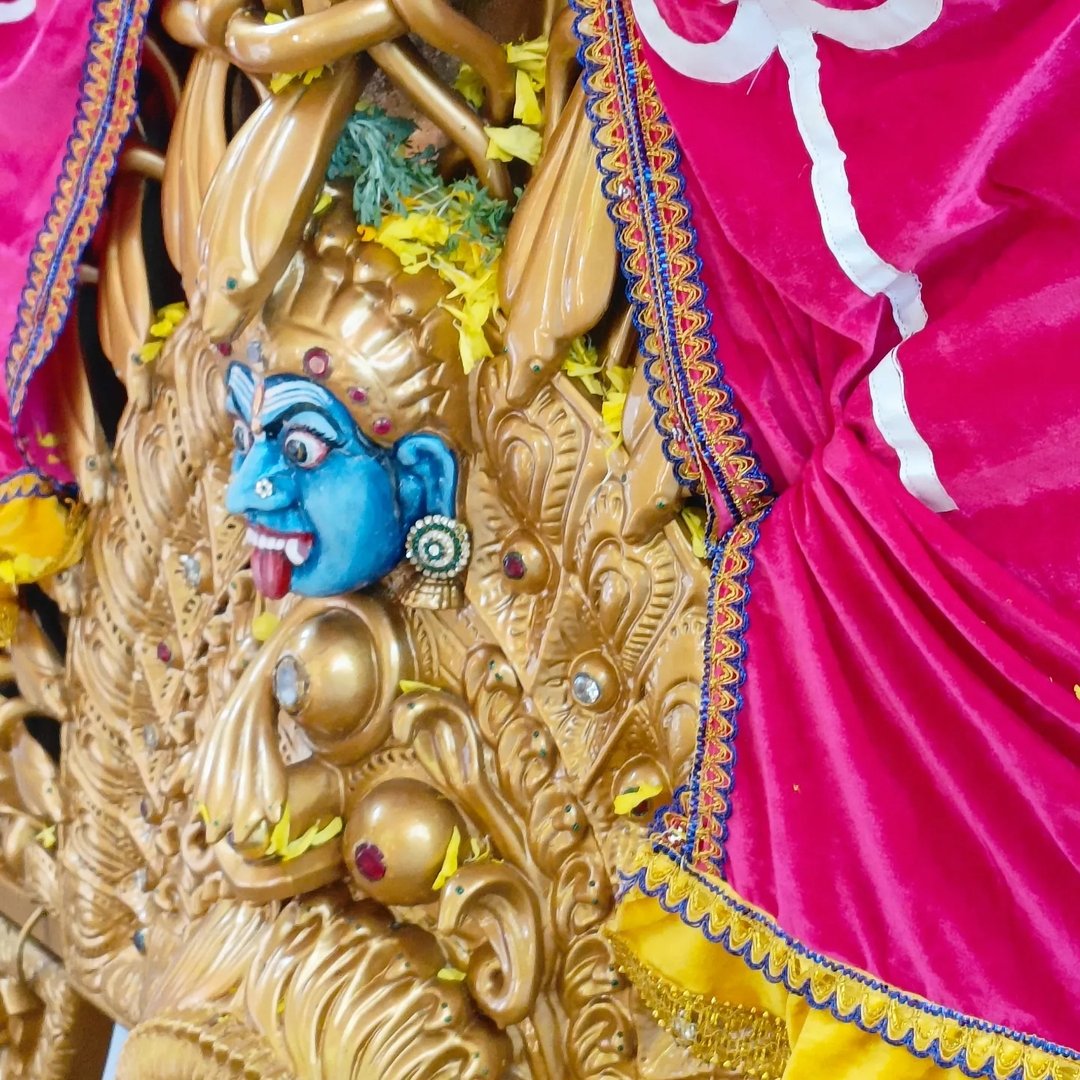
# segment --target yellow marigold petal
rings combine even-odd
[[[542,138],[539,132],[520,124],[508,127],[497,127],[485,126],[484,130],[489,140],[486,158],[508,162],[516,158],[524,161],[531,165],[535,165],[539,159],[542,148]]]
[[[477,72],[468,64],[462,63],[454,82],[454,87],[470,105],[478,109],[483,106],[485,94],[485,87]]]
[[[441,691],[442,688],[424,682],[412,680],[400,680],[398,685],[400,693],[405,694],[416,691],[428,690],[429,691]]]
[[[269,86],[272,93],[277,94],[287,87],[297,77],[297,73],[275,73],[271,78]]]
[[[303,80],[304,85],[310,85],[313,81],[321,76],[324,70],[324,66],[320,65],[314,68],[308,69],[303,73]]]
[[[302,855],[311,848],[313,839],[317,831],[317,825],[312,825],[299,837],[287,843],[280,853],[282,862],[294,860]]]
[[[517,69],[528,73],[536,90],[544,89],[546,78],[546,64],[548,49],[548,37],[542,36],[523,42],[506,44],[505,51],[508,62]]]
[[[343,831],[343,819],[339,816],[335,816],[329,823],[317,832],[313,840],[312,846],[315,847],[321,846],[333,839]]]
[[[543,122],[543,114],[538,101],[537,96],[528,73],[523,70],[517,70],[515,78],[515,102],[513,116],[529,126],[540,126]]]
[[[319,215],[325,212],[333,204],[333,197],[328,192],[323,192],[317,200],[313,210],[313,215]],[[358,231],[363,227],[358,227]],[[372,234],[375,232],[372,229]]]
[[[280,623],[280,619],[275,613],[263,611],[252,620],[252,635],[259,643],[267,641],[277,628]]]
[[[266,850],[267,856],[283,855],[288,846],[291,823],[291,813],[287,802],[283,808],[281,817],[272,829]]]
[[[210,824],[210,814],[206,805],[200,802],[197,807],[197,811],[205,826]]]
[[[571,342],[568,352],[568,359],[572,362],[584,365],[596,366],[599,370],[599,358],[597,350],[585,336],[579,336]]]
[[[662,791],[662,786],[658,784],[644,784],[639,786],[627,788],[624,792],[615,797],[613,804],[614,812],[618,815],[626,815],[631,813],[639,806]]]
[[[1080,684],[1078,684],[1073,687],[1074,694],[1080,701]]]
[[[159,340],[145,343],[140,349],[138,355],[140,361],[144,364],[152,363],[159,355],[163,347],[164,342]]]
[[[615,366],[606,369],[606,376],[613,387],[619,392],[624,394],[628,392],[633,375],[633,368],[629,367]]]
[[[681,518],[685,524],[690,534],[693,553],[697,558],[705,558],[707,554],[707,549],[705,541],[705,518],[701,511],[693,507],[685,507],[681,513]]]
[[[157,311],[157,318],[166,320],[174,327],[180,324],[186,316],[188,312],[188,308],[186,303],[181,301],[168,304]]]
[[[359,225],[357,228],[357,232],[361,239],[365,241],[370,241],[376,238],[377,232],[374,227],[365,225]]]
[[[458,982],[463,981],[466,977],[466,973],[461,971],[455,967],[449,966],[443,966],[437,973],[437,977],[441,980],[451,982]]]
[[[614,435],[621,435],[622,420],[626,397],[625,393],[607,391],[601,408],[602,419],[606,428]]]
[[[51,849],[56,846],[57,838],[55,825],[49,825],[38,832],[35,836],[35,840],[47,850]]]
[[[167,338],[172,332],[174,328],[174,324],[165,319],[161,320],[152,324],[149,329],[149,333],[155,337],[161,339]]]
[[[446,850],[442,866],[432,886],[435,891],[441,890],[457,871],[459,867],[459,854],[461,842],[461,834],[459,828],[455,826]]]
[[[58,446],[60,442],[59,438],[55,433],[48,432],[36,435],[36,440],[39,446],[45,448],[54,448]]]
[[[469,374],[480,360],[492,355],[492,350],[482,329],[470,321],[462,319],[457,322],[457,327],[459,339],[459,348],[464,374]]]
[[[268,25],[272,25],[284,22],[287,19],[283,15],[273,12],[269,12],[264,15],[264,24]]]
[[[602,370],[599,364],[582,363],[568,358],[563,362],[563,370],[572,377],[579,379],[589,375],[597,375]]]

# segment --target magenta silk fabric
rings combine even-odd
[[[703,83],[676,72],[645,47],[661,99],[677,136],[717,349],[754,450],[779,494],[752,556],[744,706],[739,714],[726,876],[732,887],[805,945],[940,1005],[1074,1048],[1080,1046],[1080,712],[1080,421],[1080,38],[1076,0],[946,0],[941,18],[905,46],[863,53],[818,36],[823,102],[846,159],[853,202],[865,237],[887,261],[920,276],[929,325],[898,349],[911,414],[959,511],[936,515],[900,485],[897,458],[874,424],[866,378],[900,338],[886,302],[858,291],[827,248],[810,183],[810,161],[794,119],[785,64],[775,51],[758,71],[730,85]],[[729,27],[735,4],[667,0],[659,5],[669,25],[694,41],[714,41]],[[838,8],[872,8],[873,2],[829,3]]]
[[[11,405],[14,366],[11,361],[20,311],[35,251],[48,242],[46,223],[70,151],[80,159],[72,221],[88,197],[101,201],[101,192],[90,189],[89,170],[98,146],[96,138],[75,149],[69,146],[81,106],[94,8],[107,6],[86,0],[38,0],[35,12],[20,21],[0,25],[0,340],[4,344],[5,378],[0,381],[0,481],[28,465],[66,484],[72,476],[49,447],[38,442],[53,429],[52,407],[58,397],[50,389],[63,375],[64,361],[59,355],[34,368],[26,377],[29,390],[18,420],[21,448],[15,443]],[[67,297],[54,296],[47,281],[39,296],[41,309],[59,301],[66,310]],[[109,20],[101,18],[102,35],[110,33]],[[28,320],[41,326],[43,318],[35,311]]]

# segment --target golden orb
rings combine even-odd
[[[431,902],[437,895],[432,886],[441,869],[455,826],[465,838],[465,823],[451,802],[427,784],[411,779],[393,779],[382,782],[361,797],[349,815],[343,834],[343,857],[353,877],[364,893],[384,904],[415,905]]]

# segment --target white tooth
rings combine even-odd
[[[258,533],[258,547],[265,549],[272,547],[271,539],[266,533]]]
[[[258,535],[253,528],[249,527],[246,532],[245,541],[249,546],[257,546],[258,540]]]
[[[271,543],[271,547],[276,550],[284,550],[287,541],[282,537],[273,537]]]
[[[304,560],[304,556],[301,551],[300,543],[297,538],[290,538],[285,546],[285,553],[288,559],[294,566],[298,566],[302,564]]]

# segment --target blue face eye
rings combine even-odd
[[[250,450],[253,443],[253,436],[247,424],[238,419],[234,421],[233,434],[233,442],[235,450],[241,454],[245,454]]]
[[[291,429],[286,433],[283,443],[283,453],[287,460],[301,468],[308,469],[316,467],[325,459],[331,448],[329,444],[313,433],[302,429]]]

